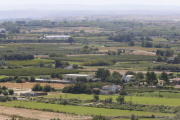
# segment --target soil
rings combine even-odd
[[[37,84],[35,82],[33,83],[27,83],[29,82],[25,83],[13,83],[8,82],[4,83],[0,83],[0,86],[5,86],[9,88],[18,89],[30,89],[35,85],[33,84]],[[51,87],[60,88],[64,88],[65,86],[65,84],[51,83],[40,83],[41,86],[45,86],[47,84],[53,86]]]
[[[56,119],[58,118],[62,120],[86,120],[91,119],[91,117],[85,116],[80,116],[68,114],[59,113],[51,112],[45,112],[41,111],[33,110],[18,108],[14,108],[2,106],[0,106],[0,120],[4,120],[9,119],[14,115],[19,116],[26,118],[36,119],[43,120],[48,120],[56,118]]]
[[[120,74],[125,75],[126,72],[130,70],[123,70],[111,69],[107,69],[112,73],[115,71],[119,72]],[[99,69],[84,69],[82,70],[93,71],[97,71]],[[133,69],[133,72],[139,73],[137,72],[147,73],[147,71],[134,71]],[[157,74],[160,74],[164,71],[153,71]],[[167,72],[168,74],[172,72]]]

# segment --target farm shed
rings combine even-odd
[[[82,77],[84,77],[88,79],[86,80],[93,79],[96,77],[94,75],[90,75],[80,74],[66,74],[64,79],[67,81],[74,82],[76,82],[76,79]]]

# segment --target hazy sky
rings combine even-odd
[[[180,0],[0,0],[1,4],[1,6],[4,5],[10,5],[29,4],[27,3],[36,4],[40,3],[51,4],[75,4],[92,5],[101,5],[118,4],[136,4],[153,5],[176,5],[180,6]]]

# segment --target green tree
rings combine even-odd
[[[60,59],[56,59],[58,60],[55,60],[55,68],[57,68],[62,67],[63,63]]]
[[[136,75],[136,79],[142,79],[140,80],[144,79],[144,74],[142,72],[138,72]]]
[[[5,90],[4,89],[2,93],[4,93],[2,94],[6,96],[7,94],[8,96],[8,92]]]
[[[55,72],[54,74],[53,72],[51,75],[51,79],[52,77],[54,79],[56,76]]]
[[[8,91],[9,95],[13,95],[14,94],[14,90],[13,89],[9,89]]]
[[[163,79],[166,83],[167,84],[169,85],[170,83],[168,74],[163,71],[163,72],[160,77],[162,81]]]
[[[40,67],[43,67],[44,66],[44,62],[42,61],[40,61],[39,64]]]
[[[117,96],[119,97],[115,100],[118,102],[120,102],[120,104],[123,104],[124,100],[124,96]]]
[[[73,69],[78,69],[78,64],[73,64]]]
[[[33,76],[30,77],[30,82],[35,82],[35,77]]]
[[[43,87],[38,83],[34,85],[32,89],[32,91],[42,91],[43,89]]]
[[[52,88],[51,87],[51,86],[46,84],[43,88],[43,91],[46,92],[50,92]]]
[[[94,95],[93,97],[95,101],[99,101],[99,95]]]
[[[158,62],[162,62],[163,60],[161,56],[159,55],[156,61]]]
[[[149,72],[149,70],[146,74],[146,82],[150,85],[156,85],[158,83],[156,74],[153,72]]]
[[[135,46],[134,40],[133,42],[132,39],[129,43],[129,46]]]
[[[73,41],[75,40],[71,37],[69,37],[67,41],[69,43],[75,42]]]

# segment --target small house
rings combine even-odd
[[[172,78],[174,79],[170,79],[171,86],[172,85],[180,85],[180,78]]]
[[[113,92],[116,93],[120,92],[123,88],[122,86],[116,85],[107,85],[103,86],[103,87],[101,91],[101,94],[105,94]]]
[[[63,69],[73,69],[73,67],[72,66],[68,66]]]
[[[130,80],[134,75],[128,75],[126,76],[122,76],[122,79],[126,80],[125,81],[125,82],[129,82]]]
[[[26,79],[22,79],[22,83],[26,83]]]

